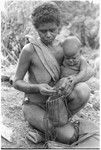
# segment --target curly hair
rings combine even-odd
[[[36,7],[32,13],[31,18],[32,18],[32,22],[36,29],[37,28],[38,28],[40,24],[45,23],[55,22],[58,27],[60,24],[61,19],[60,18],[60,10],[57,5],[56,3],[52,2],[44,2],[44,3]]]

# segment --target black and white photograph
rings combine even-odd
[[[5,150],[16,149],[52,149],[85,150],[100,150],[100,0],[24,0],[2,0],[1,5],[1,51],[0,55],[1,61],[1,133],[1,149]]]

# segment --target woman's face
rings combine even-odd
[[[59,27],[55,24],[57,23],[52,22],[54,23],[44,23],[39,26],[37,30],[42,42],[46,45],[51,45],[58,33]]]

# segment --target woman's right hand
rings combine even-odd
[[[57,93],[57,92],[54,87],[52,87],[47,84],[43,83],[44,84],[39,84],[39,87],[38,85],[40,93],[43,95],[49,95],[50,96]]]

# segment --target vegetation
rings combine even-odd
[[[32,25],[30,16],[33,8],[34,6],[35,8],[36,4],[43,2],[41,1],[18,1],[10,0],[5,3],[5,11],[1,12],[1,30],[2,44],[1,48],[2,52],[2,63],[3,67],[5,65],[16,64],[20,54],[21,50],[27,41],[26,40],[25,35],[28,34],[35,34],[36,32]],[[82,2],[84,1],[56,1],[60,8],[62,13],[61,17],[62,19],[62,26],[67,26],[70,33],[75,34],[81,39],[83,45],[95,49],[99,47],[99,7],[97,4],[91,3],[88,1]]]

